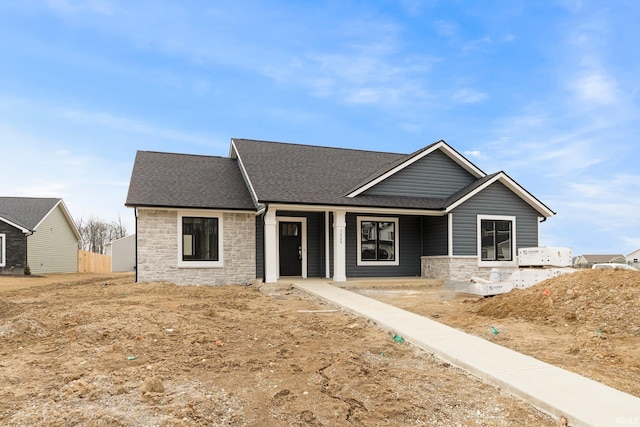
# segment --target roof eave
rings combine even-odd
[[[254,212],[257,210],[255,208],[241,207],[205,207],[201,206],[179,205],[154,204],[136,203],[125,203],[125,207],[136,209],[155,209],[178,210],[213,210],[222,211],[245,212]]]

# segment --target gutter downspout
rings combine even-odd
[[[29,232],[28,233],[24,233],[25,235],[25,263],[23,267],[23,273],[27,267],[29,266],[28,257],[28,237],[34,234],[35,230],[29,230]]]

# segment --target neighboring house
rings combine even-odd
[[[575,261],[574,266],[580,268],[591,268],[594,264],[605,263],[620,263],[625,264],[626,260],[623,255],[611,254],[592,254],[588,255],[582,255],[578,257]]]
[[[637,251],[632,252],[625,257],[627,264],[631,265],[635,267],[640,267],[640,249],[636,250]]]
[[[28,262],[31,273],[35,274],[61,272],[77,272],[78,266],[78,244],[81,237],[62,199],[53,198],[0,197],[0,273],[22,273]]]
[[[111,272],[120,272],[135,271],[135,252],[136,236],[134,234],[109,242],[106,246],[106,255],[111,256]]]
[[[488,275],[491,268],[517,269],[517,248],[538,246],[539,224],[556,213],[503,172],[486,174],[442,140],[409,155],[241,139],[231,139],[230,157],[220,157],[138,151],[134,165],[126,205],[135,209],[137,240],[137,281],[172,281],[179,284],[210,284],[247,283],[259,278],[270,284],[285,276],[331,278],[335,281],[344,281],[349,277],[381,277],[420,276],[453,280],[465,280],[474,275]]]

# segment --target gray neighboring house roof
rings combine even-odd
[[[585,259],[588,263],[608,263],[620,258],[624,259],[626,256],[619,254],[586,254],[580,256]]]
[[[37,226],[46,216],[62,199],[58,198],[42,198],[20,197],[0,197],[0,218],[14,224],[27,231],[31,231],[35,230]]]
[[[234,159],[210,156],[138,151],[135,161],[125,206],[156,207],[204,208],[212,208],[236,210],[255,210],[255,206],[245,185],[239,167]]]

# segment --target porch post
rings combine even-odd
[[[331,263],[330,254],[330,218],[329,220],[330,212],[325,210],[325,278],[331,278],[330,271],[330,261]]]
[[[346,211],[334,211],[334,275],[333,280],[336,282],[342,282],[346,281]]]
[[[264,252],[265,274],[265,283],[276,283],[278,279],[277,250],[278,252],[277,241],[277,223],[275,210],[268,210],[265,215],[264,224]]]

